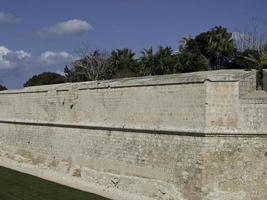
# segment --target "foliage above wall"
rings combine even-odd
[[[33,86],[44,85],[55,84],[62,83],[66,82],[66,77],[59,74],[51,72],[44,72],[42,73],[34,76],[27,81],[24,85],[24,87]]]
[[[0,84],[0,91],[6,90],[8,89],[4,86]]]
[[[155,75],[190,72],[206,70],[231,69],[256,69],[260,70],[267,67],[267,46],[255,49],[251,48],[240,50],[232,34],[225,27],[217,26],[206,32],[202,32],[194,37],[187,37],[183,38],[178,49],[174,50],[170,47],[160,47],[155,51],[152,47],[142,50],[140,56],[136,58],[136,54],[131,49],[127,48],[112,50],[111,53],[101,50],[88,50],[88,48],[81,49],[80,58],[64,68],[65,77],[54,73],[44,73],[33,77],[23,85],[28,86],[46,84],[52,84],[66,82],[75,82],[110,79],[128,77]]]

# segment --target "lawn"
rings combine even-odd
[[[48,181],[29,175],[17,172],[6,168],[0,167],[0,200],[109,200],[105,198],[97,195],[84,192],[64,186]]]

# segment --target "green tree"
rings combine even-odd
[[[155,55],[155,59],[156,63],[152,70],[152,75],[158,75],[175,73],[177,68],[177,57],[175,56],[171,47],[164,47],[160,46],[158,49],[158,50]]]
[[[24,83],[24,87],[33,86],[43,85],[56,84],[62,83],[66,82],[66,77],[59,74],[52,72],[44,72],[38,75],[35,75],[28,80],[28,81]]]
[[[225,68],[231,60],[232,60],[235,48],[234,47],[234,43],[232,38],[232,34],[227,31],[227,29],[219,26],[212,29],[211,31],[207,32],[208,41],[206,49],[204,50],[204,54],[210,61],[211,70],[212,69],[218,69]]]
[[[181,72],[188,72],[201,71],[208,70],[208,61],[206,57],[201,54],[197,52],[184,50],[178,54],[178,60],[179,64],[178,71]]]
[[[155,60],[155,56],[154,56],[152,47],[151,47],[147,49],[143,49],[143,51],[141,51],[141,56],[139,57],[138,64],[138,74],[139,76],[143,76],[152,75],[152,70],[153,68],[156,64]]]
[[[6,90],[8,89],[4,86],[0,84],[0,91]]]
[[[188,53],[188,55],[190,51],[193,55],[194,54],[205,56],[208,60],[209,69],[212,70],[225,68],[232,62],[234,53],[235,51],[234,44],[231,33],[226,30],[228,29],[218,26],[213,28],[209,31],[201,33],[194,38],[188,38],[184,39],[183,43],[180,48],[180,51],[184,51]]]
[[[107,78],[115,78],[132,77],[137,75],[138,71],[137,67],[137,63],[135,59],[134,60],[135,53],[133,53],[131,49],[126,48],[122,49],[112,50],[111,55],[108,60],[108,68],[106,72]]]
[[[204,48],[205,44],[203,41],[203,45],[200,45],[200,40],[196,41],[194,38],[190,37],[186,37],[181,40],[181,43],[179,47],[179,53],[177,54],[178,60],[178,71],[181,72],[192,72],[197,71],[208,70],[209,61],[202,53],[202,52]],[[203,36],[198,36],[201,37]]]
[[[147,49],[144,49],[141,53],[138,64],[139,68],[139,75],[143,76],[144,75],[156,75],[169,74],[177,72],[178,59],[176,55],[173,52],[172,48],[170,47],[164,47],[160,46],[157,51],[154,55],[152,47]]]
[[[80,82],[87,81],[87,79],[86,78],[83,70],[79,68],[70,66],[65,66],[64,71],[64,73],[66,77],[66,81],[69,82]]]
[[[255,64],[255,60],[246,59],[249,57],[252,57],[257,60],[261,59],[260,58],[260,53],[256,50],[250,49],[246,49],[248,50],[242,51],[243,52],[237,51],[235,52],[233,61],[229,66],[229,68],[240,69],[246,69],[248,70],[253,69],[257,69],[257,64]]]
[[[266,69],[267,67],[267,45],[265,45],[262,51],[261,50],[259,57],[258,55],[256,56],[252,54],[250,54],[247,56],[245,56],[245,59],[250,62],[252,62],[257,70],[257,88],[261,88],[263,85],[263,69]]]

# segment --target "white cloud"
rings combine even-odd
[[[23,50],[15,51],[13,51],[9,49],[4,46],[0,46],[0,69],[9,69],[14,68],[19,64],[23,64],[31,59],[31,53],[27,52]]]
[[[40,55],[40,59],[39,59],[41,63],[49,65],[58,64],[67,64],[72,61],[73,61],[74,57],[70,54],[64,51],[58,52],[49,51],[45,51]]]
[[[49,38],[50,37],[57,37],[65,35],[77,34],[93,30],[93,27],[86,21],[81,20],[77,19],[73,19],[67,21],[58,23],[49,27],[44,28],[38,31],[37,34],[41,37]]]
[[[19,66],[22,67],[26,66],[31,67],[38,65],[43,66],[41,67],[52,66],[63,66],[72,62],[77,58],[65,51],[56,52],[54,51],[47,51],[43,52],[40,56],[36,57],[32,57],[31,53],[24,50],[17,50],[15,51],[8,48],[4,46],[0,46],[0,70],[7,69],[13,69]]]
[[[18,50],[20,51],[10,52],[2,57],[5,57],[3,58],[10,61],[11,62],[16,62],[14,63],[21,62],[25,62],[29,61],[31,57],[31,53],[27,52],[23,50]]]
[[[0,24],[3,23],[15,23],[20,21],[20,18],[11,13],[0,12]]]
[[[6,56],[9,52],[10,54],[10,50],[3,46],[0,46],[0,69],[11,68],[12,66],[10,62],[10,61],[7,60],[3,57]]]

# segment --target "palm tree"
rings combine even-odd
[[[186,37],[184,37],[180,40],[179,51],[180,52],[186,49],[187,50],[193,51],[198,50],[199,50],[199,45],[197,41],[193,38],[190,36]]]
[[[206,55],[210,60],[211,69],[220,69],[225,67],[226,63],[230,58],[229,57],[233,55],[234,51],[234,43],[232,38],[232,34],[227,32],[227,29],[219,26],[212,29],[211,31],[207,32],[208,40],[207,48],[205,53]]]
[[[154,55],[152,47],[145,49],[141,52],[141,56],[139,59],[139,75],[160,75],[174,73],[176,72],[178,60],[171,47],[164,47],[160,46],[157,51]]]
[[[204,68],[207,58],[210,70],[226,68],[229,63],[233,60],[234,50],[234,44],[231,33],[227,32],[227,29],[219,26],[213,28],[209,31],[201,33],[194,38],[188,37],[182,39],[181,44],[179,50],[180,53],[183,52],[187,58],[194,58],[195,65],[200,60]],[[188,62],[182,57],[183,63],[191,63],[190,59]]]
[[[142,76],[151,75],[152,75],[152,69],[155,65],[155,56],[154,56],[152,47],[151,47],[147,49],[143,49],[143,51],[141,51],[141,57],[140,55],[138,66],[139,64],[139,70],[138,75]]]
[[[265,46],[261,52],[259,57],[254,55],[250,54],[249,55],[244,57],[246,60],[251,62],[254,63],[255,67],[257,70],[257,88],[260,89],[262,88],[263,84],[263,69],[267,68],[267,45],[265,45]]]
[[[109,59],[109,74],[110,78],[119,78],[136,76],[137,72],[137,67],[136,62],[134,58],[135,54],[131,49],[125,48],[123,49],[121,49],[113,50]]]
[[[153,74],[159,75],[164,74],[168,74],[173,73],[175,72],[176,64],[175,56],[173,54],[172,48],[170,47],[164,47],[160,46],[158,49],[157,53],[155,55],[156,60],[156,64],[153,70]]]

